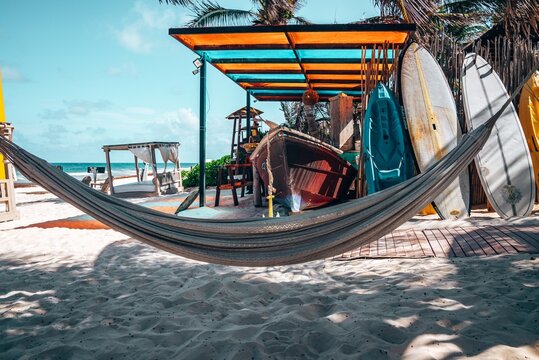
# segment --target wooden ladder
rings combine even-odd
[[[0,222],[9,221],[19,219],[19,212],[17,212],[14,191],[14,172],[13,165],[4,157],[3,164],[0,165],[5,167],[6,179],[0,179]],[[0,123],[0,135],[11,141],[12,139],[13,127],[8,123]]]

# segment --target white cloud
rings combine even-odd
[[[41,118],[49,120],[64,120],[72,117],[81,116],[86,116],[93,113],[111,108],[112,104],[106,100],[90,101],[92,100],[64,100],[64,107],[57,109],[44,109],[42,113],[38,114]]]
[[[140,34],[140,31],[136,25],[132,25],[126,27],[117,33],[118,40],[122,46],[134,52],[139,53],[147,53],[151,51],[152,46],[150,42]]]
[[[150,107],[146,107],[141,104],[125,107],[114,105],[104,100],[99,101],[79,100],[66,100],[59,109],[43,111],[40,116],[50,121],[44,122],[41,126],[22,130],[26,134],[30,134],[32,141],[31,148],[46,152],[50,154],[55,154],[54,150],[63,151],[62,155],[49,155],[56,159],[60,158],[64,161],[97,161],[102,158],[101,145],[106,144],[125,143],[151,141],[179,141],[181,145],[181,156],[182,162],[198,162],[199,126],[199,115],[191,108],[186,107],[168,111],[163,111]],[[230,139],[232,128],[232,122],[219,118],[209,118],[207,125],[207,159],[216,159],[228,153],[230,149]],[[65,119],[69,120],[69,126],[65,125]],[[86,156],[86,159],[77,159],[82,155]],[[120,161],[121,155],[113,161]],[[53,143],[49,139],[56,139]]]
[[[126,63],[116,66],[110,66],[107,70],[107,74],[111,76],[118,77],[128,77],[136,75],[138,72],[136,66],[132,63]]]
[[[153,49],[153,44],[149,39],[158,33],[161,37],[169,27],[182,23],[183,19],[178,7],[173,8],[155,5],[155,8],[150,7],[142,2],[138,1],[134,6],[129,16],[126,20],[123,28],[114,30],[115,35],[120,45],[131,51],[138,53],[148,53]]]
[[[135,5],[134,10],[140,17],[143,24],[148,28],[161,30],[166,29],[170,27],[169,25],[175,22],[179,19],[178,12],[173,10],[169,7],[162,7],[158,10],[150,8],[142,2],[137,2]]]
[[[13,82],[25,82],[29,80],[17,69],[9,66],[2,66],[0,69],[2,73],[2,79],[6,81]]]

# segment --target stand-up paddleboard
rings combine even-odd
[[[539,188],[539,71],[536,71],[523,87],[520,97],[519,112],[519,117],[526,138],[532,161],[536,186],[536,188]]]
[[[489,202],[499,215],[505,218],[529,215],[533,207],[535,196],[535,185],[531,159],[524,134],[514,107],[511,103],[497,121],[486,143],[475,159],[480,179]],[[467,55],[464,62],[462,72],[462,87],[467,125],[470,130],[477,128],[495,114],[509,98],[505,87],[490,65],[481,57],[473,53]]]
[[[444,73],[437,62],[427,50],[417,44],[413,43],[408,47],[403,56],[400,78],[401,90],[408,128],[416,159],[420,172],[424,172],[443,157],[456,146],[462,135],[458,119],[454,98]],[[443,219],[456,219],[465,217],[469,215],[470,188],[468,171],[466,170],[439,195],[435,198],[434,203],[439,214]]]
[[[367,186],[367,194],[372,194],[402,182],[414,176],[414,166],[413,157],[409,148],[407,137],[400,107],[391,91],[380,82],[370,94],[368,104],[363,123],[363,136],[365,175]]]

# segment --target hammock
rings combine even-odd
[[[194,219],[174,216],[143,207],[105,194],[86,186],[72,177],[6,139],[0,137],[0,150],[26,177],[77,208],[112,228],[133,238],[169,252],[188,258],[205,262],[238,266],[269,266],[299,263],[335,256],[376,240],[395,229],[415,215],[445,189],[470,163],[486,141],[496,121],[515,96],[520,86],[499,111],[486,123],[464,136],[460,144],[425,172],[400,184],[366,197],[292,217],[247,219],[242,220]]]

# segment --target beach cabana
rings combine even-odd
[[[247,91],[247,114],[250,115],[250,99],[253,95],[258,101],[302,101],[307,90],[315,90],[320,101],[326,101],[341,93],[353,97],[355,101],[364,101],[363,95],[380,80],[386,80],[395,69],[399,52],[404,46],[411,32],[415,31],[415,24],[346,24],[220,27],[198,28],[169,28],[169,34],[194,52],[198,58],[194,62],[200,74],[200,206],[205,206],[205,165],[206,101],[206,65],[210,63],[233,81]]]
[[[176,142],[149,142],[145,143],[138,143],[111,145],[105,145],[101,148],[105,151],[107,173],[109,181],[110,191],[111,195],[122,197],[132,197],[160,195],[163,193],[174,193],[183,190],[182,183],[179,150],[180,143]],[[136,182],[114,185],[110,156],[110,151],[129,151],[133,154],[136,173]],[[156,149],[160,153],[165,166],[162,173],[158,173],[156,155]],[[139,160],[152,167],[152,178],[150,179],[147,172],[146,167],[142,170],[139,167]],[[173,168],[167,171],[167,162],[172,162]]]

